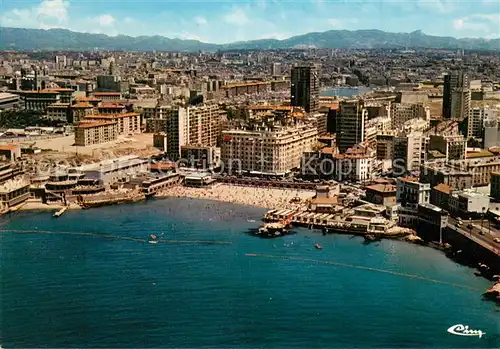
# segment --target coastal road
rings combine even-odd
[[[478,225],[476,221],[468,222],[470,221],[463,221],[462,225],[459,227],[456,226],[457,220],[453,218],[449,217],[448,220],[448,227],[458,232],[482,246],[488,249],[493,252],[498,256],[500,256],[500,243],[493,241],[497,234],[491,234],[488,230],[487,226],[483,227],[483,236],[481,233],[480,220]],[[469,224],[473,224],[471,228],[469,228]]]

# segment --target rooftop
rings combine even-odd
[[[0,145],[0,150],[3,151],[7,150],[10,151],[14,151],[18,149],[19,149],[20,145],[18,144],[8,144],[6,145]]]
[[[90,115],[84,117],[87,119],[116,119],[118,118],[133,117],[141,115],[137,113],[120,113],[122,114],[118,114],[100,115]]]
[[[433,210],[437,212],[439,212],[444,211],[439,207],[429,203],[422,203],[418,205],[420,205],[420,206]]]
[[[116,123],[117,122],[107,121],[82,121],[75,126],[77,128],[82,128],[84,129],[98,127],[111,125],[115,125]]]
[[[466,158],[474,158],[485,157],[489,157],[494,156],[494,154],[486,150],[482,150],[484,151],[476,151],[466,152]]]
[[[15,179],[4,182],[1,186],[0,184],[0,193],[8,193],[19,189],[24,187],[29,186],[29,182],[24,179]]]
[[[19,96],[14,94],[8,93],[0,92],[0,100],[5,99],[15,98],[18,99],[19,97]]]
[[[102,173],[124,169],[134,166],[143,165],[147,164],[148,160],[140,158],[136,156],[130,155],[112,159],[104,160],[98,163],[87,164],[76,168],[79,172],[86,172],[97,171]]]
[[[450,194],[452,190],[452,189],[449,185],[442,183],[441,183],[432,188],[435,190],[443,193]]]
[[[119,92],[94,92],[93,95],[96,96],[121,96],[121,93]]]
[[[396,186],[389,184],[376,184],[368,186],[367,186],[363,189],[368,190],[370,190],[383,193],[394,193],[397,191]]]
[[[75,103],[77,104],[72,105],[72,108],[92,108],[92,104],[91,106],[88,102],[78,102],[80,103]]]
[[[123,105],[114,103],[102,103],[102,104],[98,106],[98,109],[103,108],[110,108],[123,109],[124,107]]]

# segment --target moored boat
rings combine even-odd
[[[288,226],[284,224],[280,223],[267,223],[260,227],[257,233],[258,236],[269,238],[275,237],[279,237],[287,234],[288,232]]]

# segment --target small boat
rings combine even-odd
[[[315,244],[315,248],[319,250],[324,248],[319,244]]]
[[[365,242],[366,241],[376,241],[379,239],[374,235],[371,234],[368,234],[364,235]]]
[[[158,243],[157,236],[153,234],[150,234],[150,238],[149,243],[152,244],[156,244]]]

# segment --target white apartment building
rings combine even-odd
[[[422,140],[423,136],[422,132],[414,132],[406,134],[404,133],[395,136],[393,146],[393,165],[394,167],[398,166],[403,167],[407,171],[414,171],[419,170],[421,164],[422,156],[421,158],[422,150]]]
[[[216,104],[210,105],[192,106],[186,108],[182,107],[158,107],[155,112],[155,117],[147,120],[148,128],[156,132],[164,132],[168,135],[167,140],[167,153],[170,158],[174,160],[179,159],[181,152],[181,147],[187,144],[211,147],[216,146],[221,130],[221,121],[225,112]]]
[[[310,151],[317,141],[317,129],[310,124],[304,124],[300,125],[275,127],[273,130],[264,128],[257,130],[230,130],[222,132],[223,139],[221,150],[221,158],[226,170],[233,172],[238,171],[247,171],[259,174],[282,175],[293,169],[301,167],[301,160],[303,152]]]
[[[469,112],[467,134],[467,139],[472,137],[477,138],[483,138],[483,126],[485,120],[496,120],[497,116],[496,110],[491,109],[488,107],[484,107],[480,108],[472,108]]]
[[[419,183],[417,178],[405,177],[397,178],[397,201],[400,206],[398,212],[399,225],[404,226],[416,226],[418,223],[418,205],[420,204],[429,203],[431,187],[429,183]]]

